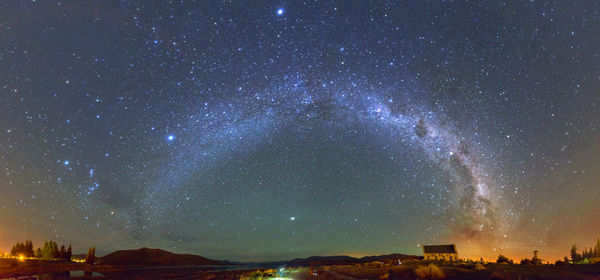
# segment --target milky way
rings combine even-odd
[[[147,198],[154,203],[157,195],[162,199],[171,192],[171,187],[176,188],[211,163],[201,158],[219,161],[220,146],[217,142],[228,141],[227,148],[231,150],[248,149],[247,145],[239,142],[260,142],[275,132],[289,126],[305,129],[306,120],[317,119],[317,125],[341,127],[354,127],[364,131],[369,125],[376,125],[375,130],[368,133],[377,138],[380,128],[385,134],[394,133],[399,145],[405,143],[428,157],[447,172],[452,182],[447,191],[450,198],[450,208],[458,214],[452,221],[452,228],[468,235],[477,235],[485,230],[495,232],[498,226],[493,208],[499,194],[490,188],[483,175],[483,171],[466,147],[468,143],[440,126],[434,113],[418,105],[395,105],[403,100],[402,95],[395,94],[400,100],[395,103],[393,97],[383,101],[375,94],[370,94],[368,90],[358,90],[353,86],[345,89],[333,88],[329,90],[330,94],[325,98],[317,96],[302,86],[302,81],[294,81],[291,86],[277,88],[274,94],[253,94],[251,100],[235,101],[215,106],[223,109],[215,121],[214,113],[196,117],[194,122],[210,125],[196,128],[203,136],[191,140],[188,146],[176,160],[180,164],[169,164],[170,172],[155,184],[150,190]],[[395,146],[392,139],[389,145]],[[205,133],[208,131],[216,131],[216,133]]]
[[[47,239],[73,244],[76,253],[95,245],[99,254],[125,248],[155,247],[214,258],[245,261],[276,260],[315,255],[346,254],[357,255],[399,253],[420,254],[422,244],[456,243],[462,256],[494,258],[500,253],[516,258],[529,256],[536,248],[547,261],[564,256],[574,242],[584,247],[600,235],[597,219],[600,175],[600,94],[600,6],[592,1],[546,2],[405,2],[331,1],[312,2],[144,1],[101,3],[29,1],[4,1],[0,6],[0,250],[8,250],[12,243],[28,237],[38,244]]]

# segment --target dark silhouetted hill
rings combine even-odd
[[[366,256],[359,259],[363,262],[381,261],[396,260],[400,259],[401,260],[413,260],[421,259],[424,257],[412,255],[398,254],[387,254],[389,255],[370,256]]]
[[[339,265],[361,263],[377,261],[385,261],[413,259],[418,259],[423,257],[410,255],[398,254],[388,254],[390,255],[369,256],[358,258],[342,255],[343,256],[313,256],[306,258],[297,258],[287,262],[288,265],[293,266],[325,265]]]
[[[228,265],[230,262],[214,260],[191,254],[177,254],[159,249],[142,248],[137,250],[122,250],[116,251],[98,259],[98,263],[109,265],[135,265],[180,266],[220,265]]]

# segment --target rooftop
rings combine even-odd
[[[452,245],[424,245],[423,248],[424,253],[457,253],[456,248],[454,244],[450,244]]]

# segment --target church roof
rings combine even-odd
[[[456,248],[454,244],[450,245],[424,245],[423,248],[424,253],[457,253]]]

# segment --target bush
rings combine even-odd
[[[521,265],[529,265],[533,264],[530,262],[532,261],[526,258],[524,260],[523,258],[520,262]]]
[[[430,263],[428,266],[420,266],[415,269],[415,273],[419,278],[428,279],[438,279],[443,278],[446,276],[443,272],[439,267],[435,265]]]
[[[563,262],[565,261],[558,259],[560,260],[555,261],[555,263],[553,264],[558,265],[566,265],[569,263],[567,262]]]
[[[534,265],[542,265],[543,263],[541,259],[537,258],[533,258],[531,261],[531,264]]]
[[[482,271],[486,269],[485,266],[484,267],[481,263],[477,263],[474,267],[474,270],[478,271]]]
[[[508,258],[502,255],[499,255],[497,261],[497,263],[508,263],[510,262]]]

